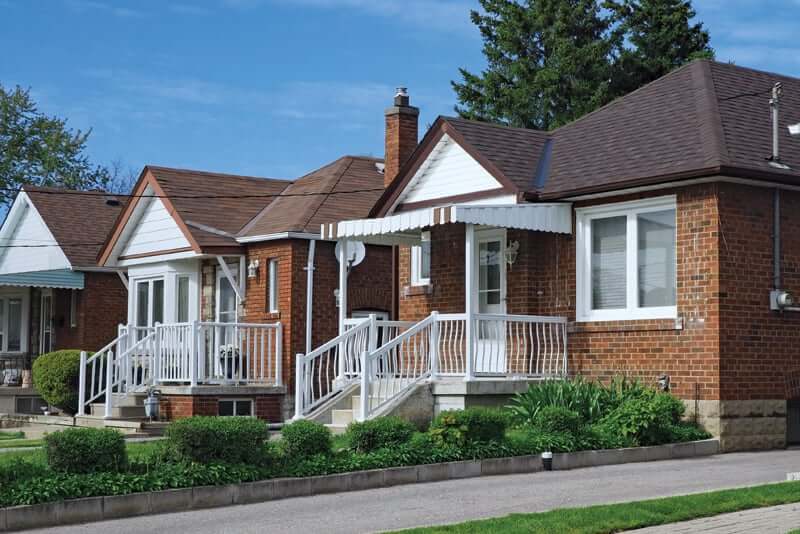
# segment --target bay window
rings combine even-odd
[[[676,202],[674,195],[631,202],[576,209],[577,283],[577,320],[584,321],[672,318],[677,317],[676,294]]]

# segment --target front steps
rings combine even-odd
[[[86,426],[112,428],[117,429],[128,437],[150,437],[163,435],[167,422],[149,421],[145,416],[144,401],[147,395],[143,393],[133,393],[125,395],[114,394],[111,418],[105,419],[105,403],[94,403],[90,405],[91,412],[84,416],[75,417],[75,426]]]

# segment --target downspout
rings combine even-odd
[[[781,194],[779,188],[775,188],[773,198],[773,281],[774,290],[781,290],[781,239],[780,210]]]
[[[307,273],[307,284],[306,321],[306,331],[305,350],[308,355],[312,350],[312,320],[313,292],[315,249],[315,239],[309,240],[308,256],[308,260],[306,269]]]

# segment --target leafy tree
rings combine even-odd
[[[709,34],[700,22],[693,24],[689,21],[696,15],[690,0],[608,0],[604,6],[613,13],[612,18],[618,22],[617,32],[623,35],[627,46],[621,49],[615,66],[611,92],[614,97],[623,95],[666,74],[689,61],[699,58],[714,58],[714,53],[709,43]]]
[[[91,131],[84,132],[68,128],[65,120],[47,116],[39,111],[28,90],[17,87],[7,90],[0,84],[0,205],[7,206],[13,199],[16,190],[25,184],[46,185],[77,189],[102,188],[110,178],[107,168],[91,164],[85,152],[86,141]]]
[[[482,11],[471,11],[471,19],[481,33],[487,66],[479,75],[460,68],[462,80],[451,82],[460,103],[455,110],[465,118],[505,123],[509,125],[547,130],[563,125],[697,57],[713,57],[708,34],[701,25],[688,23],[694,15],[690,0],[480,0]]]
[[[608,101],[609,60],[614,44],[609,35],[610,19],[602,15],[597,0],[528,0],[524,5],[512,0],[480,0],[483,12],[471,11],[471,20],[478,26],[484,42],[483,51],[489,66],[479,76],[461,68],[462,82],[451,82],[461,103],[456,109],[465,118],[502,122],[515,126],[540,129],[554,128],[590,111]]]

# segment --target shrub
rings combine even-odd
[[[403,444],[410,440],[415,431],[415,427],[409,422],[399,417],[389,416],[391,417],[382,417],[362,422],[353,422],[348,427],[346,436],[350,449],[359,452],[370,452],[382,448]]]
[[[46,458],[49,467],[54,471],[77,474],[101,472],[119,472],[127,466],[127,455],[124,437],[118,430],[99,428],[72,428],[49,434],[44,437]]]
[[[670,442],[674,443],[692,441],[707,439],[711,437],[711,434],[694,424],[686,422],[680,422],[670,426],[669,430],[670,436]]]
[[[588,382],[579,377],[572,380],[547,380],[529,387],[527,391],[517,394],[513,397],[509,406],[514,421],[519,424],[535,424],[536,416],[541,409],[548,406],[558,406],[578,413],[583,420],[589,422],[599,419],[605,411],[608,394],[601,384],[594,382]]]
[[[499,410],[480,408],[469,408],[464,410],[451,410],[442,412],[435,418],[431,424],[429,432],[435,442],[441,445],[461,446],[481,442],[495,441],[499,442],[503,440],[508,421],[507,416]]]
[[[269,438],[267,425],[264,421],[250,417],[220,417],[194,416],[173,421],[167,428],[165,434],[178,459],[195,462],[206,463],[216,462],[233,464],[244,463],[260,463],[263,459],[264,442]]]
[[[330,430],[322,424],[316,422],[305,420],[299,420],[283,426],[282,431],[282,447],[284,454],[292,458],[307,458],[318,454],[327,455],[331,454],[332,450],[332,438]]]
[[[602,422],[621,435],[634,440],[636,444],[645,446],[650,445],[656,445],[670,442],[672,438],[671,428],[678,423],[685,410],[683,402],[668,393],[658,393],[650,389],[650,393],[637,398],[635,397],[625,401],[605,418]]]
[[[581,429],[583,425],[580,415],[576,412],[561,406],[547,406],[539,410],[534,421],[535,427],[544,432],[549,433],[564,433],[572,435],[576,435]]]
[[[80,350],[62,350],[41,355],[34,361],[32,369],[32,377],[34,385],[41,396],[49,405],[55,406],[67,413],[72,414],[76,413],[78,408],[78,395],[80,356]]]

